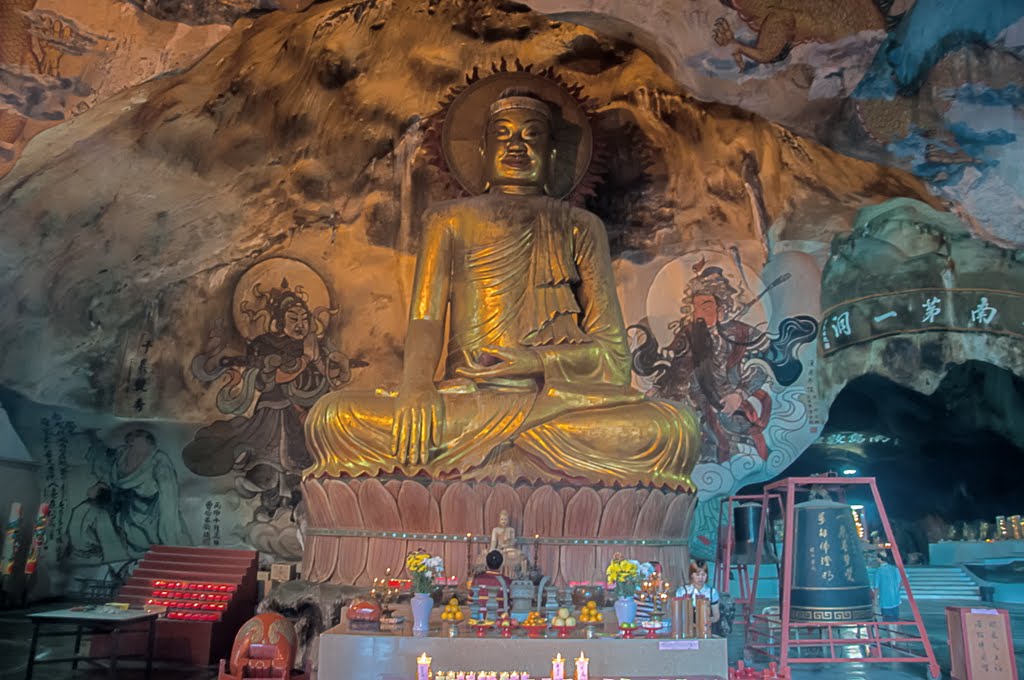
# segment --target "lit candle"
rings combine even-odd
[[[520,676],[519,672],[515,671],[513,671],[509,676],[509,680],[520,680]]]
[[[430,680],[430,667],[432,659],[424,652],[417,659],[417,680]]]
[[[565,673],[565,659],[562,658],[560,652],[556,656],[552,661],[552,676],[551,680],[565,680],[564,671]]]
[[[509,674],[507,671],[501,673],[499,677],[499,680],[510,680],[509,678]]]
[[[582,651],[579,658],[575,659],[575,680],[589,680],[589,660]]]
[[[466,680],[477,680],[477,676],[476,672],[470,672],[466,673]]]
[[[531,680],[528,672],[522,671],[520,674],[520,680]]]
[[[466,680],[466,673],[463,671],[459,671],[456,676],[456,680]]]

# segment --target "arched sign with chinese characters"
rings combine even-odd
[[[820,340],[824,356],[828,356],[846,347],[893,335],[932,331],[977,332],[1024,337],[1024,293],[1014,291],[979,288],[921,288],[901,291],[892,291],[870,295],[837,304],[824,312],[820,333]]]

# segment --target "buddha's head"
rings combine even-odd
[[[507,193],[544,193],[553,159],[551,112],[547,104],[528,91],[516,90],[506,90],[490,108],[484,143],[484,160],[489,190]]]
[[[508,527],[509,523],[509,514],[506,510],[502,510],[499,514],[498,522],[500,527],[504,528]]]

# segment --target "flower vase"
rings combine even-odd
[[[631,596],[623,597],[619,596],[614,605],[614,609],[619,625],[626,624],[633,624],[635,619],[637,610],[637,604],[635,598]]]
[[[411,600],[411,606],[413,621],[412,631],[417,632],[424,632],[429,630],[430,615],[433,605],[433,599],[428,593],[415,593]]]

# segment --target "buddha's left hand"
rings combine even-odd
[[[464,377],[475,380],[500,377],[505,378],[516,378],[535,377],[543,374],[543,365],[538,354],[529,349],[488,346],[482,349],[476,357],[471,359],[470,365],[466,367],[461,367],[455,372]]]

